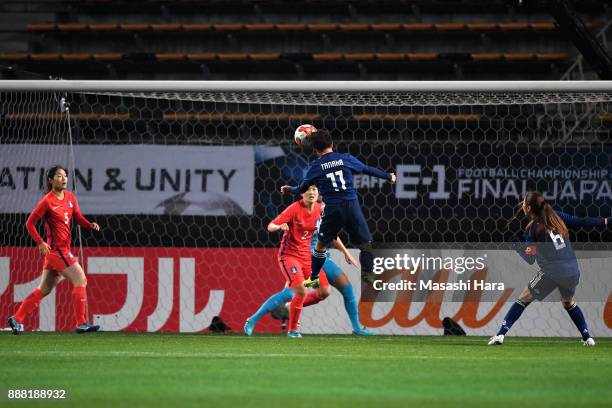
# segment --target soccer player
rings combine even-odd
[[[36,244],[40,253],[45,256],[40,285],[29,294],[21,304],[14,316],[9,317],[8,322],[14,335],[19,335],[24,329],[23,323],[26,317],[36,309],[44,297],[51,292],[58,282],[61,275],[73,284],[72,298],[75,325],[77,333],[96,332],[100,327],[86,322],[86,285],[87,281],[83,270],[74,256],[71,252],[70,229],[73,215],[80,226],[97,231],[101,230],[98,224],[89,222],[81,213],[75,195],[67,190],[67,170],[61,166],[52,166],[47,173],[47,193],[39,202],[29,217],[26,223],[26,228]],[[43,241],[36,228],[36,224],[42,218],[44,219],[47,241]]]
[[[561,295],[561,303],[578,329],[582,337],[582,341],[585,346],[594,346],[595,342],[590,333],[583,314],[574,297],[576,288],[579,282],[580,274],[576,257],[569,238],[568,227],[583,227],[608,225],[610,218],[592,217],[576,217],[559,211],[555,211],[549,203],[545,202],[543,195],[538,192],[527,192],[521,205],[524,214],[530,217],[530,221],[527,226],[524,239],[525,243],[516,249],[520,254],[530,265],[537,261],[541,270],[536,274],[507,313],[497,334],[490,339],[488,345],[503,345],[505,335],[519,318],[527,306],[535,299],[542,300],[548,296],[553,290],[558,289]]]
[[[328,259],[324,265],[319,288],[307,292],[303,285],[304,277],[308,277],[310,273],[310,249],[315,243],[322,205],[318,203],[318,189],[313,185],[302,195],[302,199],[294,203],[286,209],[268,225],[268,232],[284,231],[278,256],[279,266],[287,282],[285,289],[273,295],[260,307],[256,313],[247,319],[243,330],[247,336],[251,336],[259,319],[277,307],[291,300],[288,337],[302,337],[298,330],[299,317],[303,307],[315,304],[328,297],[331,292],[329,281],[343,294],[345,308],[353,328],[353,334],[367,336],[374,334],[359,324],[358,305],[354,290],[348,278],[334,262]],[[347,263],[352,264],[356,263],[341,241],[337,239],[333,243],[344,255]],[[312,225],[313,214],[317,217]]]
[[[356,191],[353,184],[353,173],[365,174],[375,177],[385,179],[393,184],[396,180],[395,173],[387,173],[379,169],[367,166],[351,155],[333,152],[333,142],[329,133],[324,130],[318,130],[310,135],[310,142],[319,158],[310,163],[303,181],[297,186],[291,186],[285,185],[281,187],[281,193],[302,194],[313,184],[317,186],[326,206],[320,227],[317,242],[312,255],[312,275],[305,285],[313,286],[326,259],[326,251],[332,241],[337,237],[340,230],[344,228],[348,233],[351,240],[360,250],[361,275],[363,280],[371,283],[373,279],[373,267],[372,238],[358,201]]]

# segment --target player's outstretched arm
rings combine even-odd
[[[365,165],[365,164],[350,154],[350,164],[354,171],[368,175],[378,178],[384,179],[388,181],[393,185],[396,181],[396,177],[395,173],[388,173],[378,168]]]
[[[574,216],[557,210],[557,213],[567,226],[571,228],[574,227],[586,227],[607,226],[611,218],[595,217],[580,217]]]

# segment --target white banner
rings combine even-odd
[[[84,214],[165,214],[188,215],[230,215],[253,214],[254,176],[254,146],[178,146],[156,145],[78,145],[74,147],[76,165],[78,200]],[[41,190],[45,182],[45,170],[55,164],[69,166],[68,148],[64,145],[36,145],[10,144],[0,146],[0,213],[29,213],[42,196]],[[70,190],[73,183],[69,180]]]

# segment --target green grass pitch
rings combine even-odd
[[[596,348],[583,348],[578,339],[538,338],[508,338],[502,347],[487,347],[485,337],[453,337],[378,336],[373,338],[342,336],[307,336],[302,339],[289,339],[282,336],[218,336],[208,335],[99,333],[92,335],[25,333],[22,337],[0,332],[0,388],[5,393],[8,388],[69,388],[68,400],[59,405],[112,407],[119,406],[192,406],[197,407],[220,406],[284,407],[317,406],[351,407],[396,406],[483,406],[551,407],[568,406],[612,406],[612,339],[599,339]],[[6,404],[6,396],[1,396],[0,405],[24,407],[24,403]]]

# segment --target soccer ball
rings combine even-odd
[[[313,133],[317,131],[317,129],[312,125],[308,124],[304,124],[299,126],[298,127],[295,131],[294,135],[294,139],[297,145],[304,145],[312,134]]]

